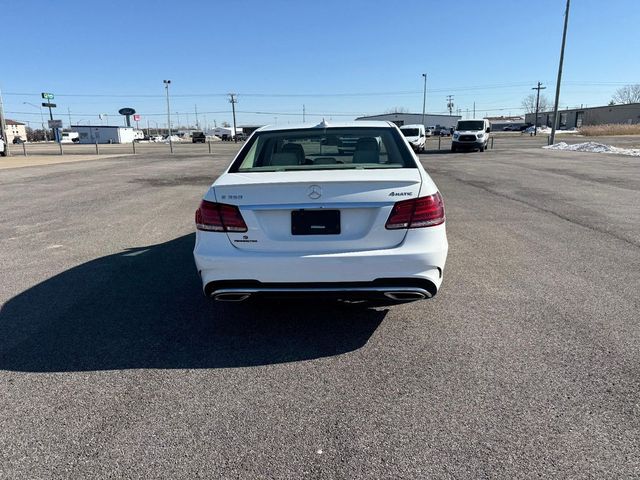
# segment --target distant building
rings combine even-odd
[[[25,142],[27,139],[27,134],[25,124],[9,119],[5,120],[6,127],[5,131],[8,144],[9,143],[13,143],[14,138],[18,137]]]
[[[238,128],[242,129],[243,134],[248,137],[249,136],[256,130],[260,128],[265,125],[243,125]]]
[[[125,143],[132,143],[136,137],[136,130],[132,127],[98,125],[94,126],[88,125],[76,125],[70,127],[74,132],[78,132],[79,138],[79,143],[84,144],[88,144]]]
[[[399,126],[415,124],[422,124],[422,113],[386,113],[384,114],[358,117],[356,120],[375,120],[390,121]],[[453,115],[446,115],[430,114],[426,113],[424,117],[424,127],[435,126],[440,126],[450,128],[456,126],[458,120],[462,118],[461,116]]]
[[[640,103],[569,109],[559,111],[558,129],[568,129],[579,128],[584,125],[619,124],[636,124],[640,123]],[[552,126],[554,117],[553,110],[549,112],[539,112],[537,126]],[[525,121],[533,125],[534,121],[535,113],[528,113],[525,117]]]
[[[524,116],[496,116],[492,117],[485,117],[491,124],[492,131],[500,131],[508,127],[522,127],[526,126],[526,124]]]

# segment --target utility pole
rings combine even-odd
[[[167,113],[167,119],[168,135],[170,148],[170,152],[173,153],[173,148],[171,136],[171,121],[170,112],[169,89],[169,85],[171,84],[171,80],[163,80],[163,82],[165,86],[166,93]]]
[[[542,86],[541,82],[537,82],[537,87],[532,87],[533,90],[537,90],[536,103],[535,111],[534,128],[534,136],[537,136],[537,126],[538,122],[539,106],[540,90],[545,89],[547,88]]]
[[[70,109],[68,106],[68,114],[69,124],[69,128],[71,128],[71,118]]]
[[[9,144],[7,140],[6,129],[6,124],[4,112],[3,102],[1,90],[0,91],[0,130],[1,128],[0,137],[5,145],[4,155],[7,156],[9,155]]]
[[[237,137],[236,122],[235,109],[235,105],[237,102],[236,94],[232,93],[229,93],[229,102],[230,102],[232,106],[233,122],[233,134],[234,142],[237,143]]]
[[[425,127],[426,129],[425,123],[426,103],[426,94],[427,74],[423,72],[422,76],[424,77],[423,98],[422,119],[422,123]]]
[[[303,123],[305,123],[306,119],[306,113],[305,106],[303,103],[303,110],[302,108],[303,116],[302,114],[303,119]]]
[[[196,121],[196,130],[200,130],[198,118],[197,104],[194,104],[195,115]]]
[[[452,111],[454,106],[453,99],[453,95],[448,95],[447,98],[447,107],[449,111],[450,116],[452,115]]]
[[[562,41],[560,58],[559,63],[558,75],[556,89],[552,130],[550,138],[550,144],[555,144],[555,134],[558,122],[558,111],[559,101],[561,82],[563,63],[567,29],[570,5],[570,0],[567,0],[566,5],[563,34]]]
[[[475,120],[476,116],[476,111],[475,100],[473,103],[473,117]]]

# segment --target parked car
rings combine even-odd
[[[3,157],[7,155],[6,149],[6,145],[2,137],[0,135],[0,156],[4,156]]]
[[[16,136],[15,138],[14,136],[12,143],[15,144],[20,144],[24,143],[24,141],[20,136]]]
[[[195,214],[196,234],[194,257],[205,295],[218,301],[242,301],[252,297],[290,297],[311,295],[349,301],[367,300],[391,303],[399,303],[433,297],[439,289],[448,249],[443,199],[436,186],[405,141],[397,127],[386,122],[359,121],[332,125],[324,122],[316,126],[269,126],[258,129],[236,156],[229,167],[209,188]],[[350,155],[339,155],[336,138],[356,138],[355,148]]]
[[[434,127],[433,134],[435,136],[447,136],[451,135],[450,127],[446,127],[438,125]]]
[[[413,125],[405,125],[399,128],[412,148],[416,152],[424,152],[426,143],[426,138],[424,125],[419,124]]]
[[[200,131],[196,131],[192,133],[192,143],[206,143],[206,136],[204,132]]]
[[[476,149],[483,153],[487,147],[491,130],[489,121],[485,119],[473,119],[471,120],[459,120],[453,134],[451,146],[451,151],[455,152],[459,149]]]

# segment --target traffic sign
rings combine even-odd
[[[48,123],[49,128],[62,128],[62,120],[49,120]]]
[[[142,117],[138,114],[137,114],[133,115],[134,122],[135,121],[139,121],[141,118]]]
[[[44,107],[52,108],[56,108],[57,106],[56,104],[52,103],[47,103],[43,102],[42,105]]]
[[[48,100],[54,99],[54,95],[51,93],[50,93],[45,92],[41,93],[43,99],[47,99]]]

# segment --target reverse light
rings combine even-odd
[[[406,200],[395,203],[393,208],[385,225],[385,229],[398,229],[421,228],[435,226],[444,223],[445,219],[445,213],[443,199],[438,191],[434,194],[429,196]]]
[[[195,213],[195,222],[198,230],[220,232],[247,232],[247,227],[245,222],[238,207],[234,205],[223,204],[202,200],[200,206]]]

